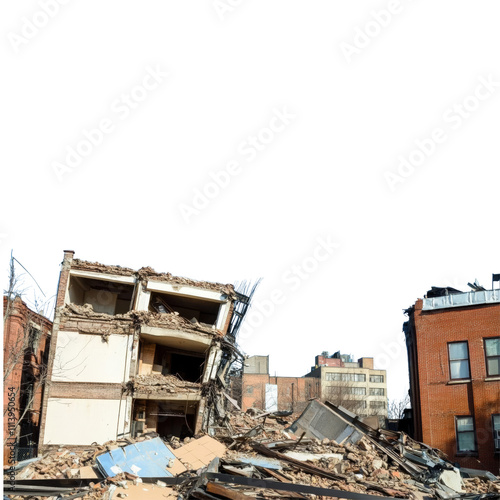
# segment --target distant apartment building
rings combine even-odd
[[[253,356],[245,360],[242,379],[242,410],[252,407],[263,409],[291,410],[296,411],[304,409],[310,399],[316,398],[330,401],[356,413],[361,417],[378,416],[380,423],[387,417],[387,390],[385,370],[376,370],[373,366],[373,358],[362,358],[354,363],[349,356],[337,353],[332,356],[316,356],[315,365],[308,374],[302,377],[269,376],[269,356]]]
[[[232,285],[199,281],[157,272],[148,267],[136,270],[75,259],[73,251],[65,251],[60,277],[42,418],[41,439],[44,447],[54,445],[88,445],[153,431],[164,437],[173,435],[183,437],[206,430],[224,416],[224,389],[232,362],[240,356],[233,341],[249,304],[249,297],[237,292]]]
[[[463,467],[486,469],[498,475],[500,460],[500,290],[487,290],[477,285],[470,285],[474,289],[466,293],[455,289],[434,287],[406,311],[409,318],[404,325],[408,355],[410,382],[410,393],[414,423],[414,438],[446,452],[451,461],[456,461]]]
[[[31,458],[37,455],[42,401],[51,336],[52,322],[43,316],[31,310],[19,297],[11,298],[4,296],[3,300],[4,318],[3,352],[4,384],[4,464],[10,464],[14,461]]]
[[[313,378],[270,376],[269,371],[269,356],[257,356],[248,357],[244,363],[242,378],[241,400],[242,410],[245,411],[249,408],[257,408],[269,411],[302,411],[306,407],[309,400],[320,396],[319,380]]]
[[[370,357],[364,357],[354,361],[350,355],[341,354],[338,352],[331,356],[320,355],[315,357],[315,365],[306,376],[319,379],[321,390],[320,398],[342,406],[362,417],[373,416],[378,416],[381,424],[387,416],[387,376],[385,370],[374,369],[374,360]]]

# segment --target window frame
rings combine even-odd
[[[500,418],[500,414],[492,414],[491,419],[492,431],[493,437],[493,441],[494,453],[499,455],[500,451],[500,435],[499,433],[498,439],[495,432],[496,430],[500,433]],[[498,429],[495,429],[495,416],[498,420]]]
[[[358,396],[366,396],[366,387],[360,386],[353,386],[349,388],[349,390],[350,394]]]
[[[370,387],[369,391],[369,395],[372,396],[385,396],[385,389],[383,388],[378,388]]]
[[[344,382],[365,383],[366,381],[366,375],[362,373],[353,373],[331,372],[327,372],[326,375],[325,380],[329,382]]]
[[[471,376],[470,361],[470,354],[467,340],[462,341],[458,341],[448,342],[447,344],[448,356],[449,378],[451,381],[470,380]],[[468,377],[453,377],[452,374],[451,363],[458,361],[467,361]],[[453,344],[465,344],[467,349],[467,358],[459,358],[451,359],[450,350],[450,346]]]
[[[493,337],[489,337],[483,338],[483,344],[484,348],[485,360],[486,373],[487,377],[495,377],[500,376],[500,369],[498,373],[494,374],[490,374],[489,372],[488,359],[491,358],[498,358],[500,361],[500,354],[498,355],[492,355],[488,356],[487,354],[486,343],[487,340],[492,340],[499,339],[500,342],[500,336],[497,336]]]
[[[370,383],[384,383],[384,375],[370,375],[369,379]],[[376,378],[380,378],[382,380],[372,380]]]
[[[478,446],[476,433],[475,418],[471,415],[455,415],[455,426],[456,448],[456,455],[473,455],[478,453]],[[474,440],[474,450],[460,450],[459,445],[459,434],[469,433],[472,432]],[[473,428],[472,431],[458,431],[458,423],[459,419],[464,419],[466,418],[471,419]]]

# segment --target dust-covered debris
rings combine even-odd
[[[459,479],[463,492],[453,491],[438,481],[443,471],[457,471],[450,462],[443,460],[437,450],[429,455],[438,465],[431,467],[421,466],[421,473],[417,476],[411,474],[374,443],[374,439],[384,443],[403,460],[405,451],[411,450],[417,453],[423,449],[430,451],[426,445],[413,441],[403,433],[391,433],[389,441],[382,433],[364,434],[356,444],[326,439],[299,438],[287,430],[298,415],[271,414],[258,411],[246,412],[235,411],[226,415],[226,424],[217,428],[215,438],[220,444],[207,436],[200,440],[200,436],[183,440],[173,437],[164,442],[184,466],[179,468],[178,483],[175,487],[182,498],[202,498],[208,492],[218,490],[209,479],[202,480],[204,471],[234,475],[260,481],[251,484],[241,485],[218,482],[223,491],[231,491],[261,498],[293,497],[312,498],[310,492],[299,492],[306,487],[325,488],[333,491],[329,496],[341,497],[341,491],[364,495],[420,500],[424,498],[465,498],[469,495],[487,495],[480,498],[491,500],[500,498],[500,477],[493,481],[485,476]],[[152,434],[135,440],[129,438],[83,449],[64,447],[49,452],[17,473],[17,479],[77,479],[90,472],[96,475],[82,499],[103,499],[118,487],[125,494],[128,487],[144,483],[144,498],[148,498],[147,491],[154,489],[139,475],[121,473],[111,478],[101,477],[95,465],[97,455],[156,436]],[[160,387],[166,379],[175,384],[184,383],[169,376],[149,375],[136,378],[149,387]],[[207,457],[197,460],[196,450],[208,448]],[[281,485],[295,485],[296,491],[292,493],[280,489]],[[242,439],[238,437],[250,435],[258,427],[258,434]],[[204,469],[199,469],[208,463],[211,451],[210,464]],[[173,487],[166,478],[161,482]],[[365,500],[370,497],[358,497]]]
[[[127,385],[127,388],[133,393],[138,392],[151,394],[174,393],[183,393],[190,392],[194,393],[199,392],[202,386],[200,383],[184,381],[174,375],[150,374],[143,375],[138,375],[132,378]]]
[[[195,280],[183,277],[177,276],[167,272],[156,272],[152,267],[143,267],[137,271],[133,269],[116,265],[107,265],[96,262],[90,262],[74,258],[71,265],[72,269],[125,276],[136,276],[140,282],[145,283],[149,280],[160,281],[169,283],[173,285],[198,287],[219,292],[228,296],[228,298],[233,299],[237,296],[233,284],[224,284],[199,280]]]

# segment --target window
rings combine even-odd
[[[370,375],[370,382],[373,383],[383,383],[384,381],[384,376],[382,375]]]
[[[348,373],[340,373],[326,373],[326,381],[341,381],[362,382],[366,381],[366,374]]]
[[[370,388],[370,395],[380,396],[384,396],[385,391],[384,390],[383,388]]]
[[[350,389],[350,393],[356,395],[366,395],[366,388],[364,387],[351,387]]]
[[[28,346],[30,348],[33,353],[37,354],[38,349],[40,342],[42,333],[40,328],[35,327],[31,327],[29,331]]]
[[[386,405],[385,401],[370,401],[370,408],[385,409]]]
[[[495,376],[500,375],[500,337],[494,338],[484,338],[484,345],[486,360],[486,370],[488,376]]]
[[[474,424],[473,418],[469,416],[465,416],[461,417],[456,417],[456,425],[457,447],[457,452],[460,453],[475,451],[477,450],[475,435]]]
[[[497,415],[492,415],[492,423],[494,442],[494,448],[496,452],[500,452],[500,414],[495,414]]]
[[[469,362],[468,347],[467,342],[454,342],[448,344],[450,377],[452,380],[459,379],[467,379],[470,377]]]

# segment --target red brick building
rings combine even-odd
[[[445,451],[451,461],[458,462],[461,466],[489,470],[495,474],[499,474],[500,444],[500,290],[480,290],[463,293],[453,289],[433,288],[424,299],[420,299],[406,311],[409,317],[403,328],[406,338],[409,364],[410,392],[414,422],[414,438]]]
[[[244,374],[242,382],[242,410],[245,411],[249,408],[253,408],[266,409],[266,386],[272,385],[277,387],[277,409],[280,411],[303,411],[310,399],[319,398],[321,393],[320,380],[317,378],[293,377],[276,377],[265,374]]]
[[[36,455],[38,443],[40,419],[47,361],[51,335],[52,322],[28,308],[26,304],[18,297],[9,301],[5,295],[3,300],[4,314],[4,464],[8,465],[13,460],[18,460]]]
[[[316,378],[294,377],[274,377],[269,375],[269,356],[251,356],[245,360],[241,382],[241,400],[242,410],[245,411],[249,408],[254,408],[284,411],[303,411],[310,399],[320,397],[321,391],[320,380]]]

